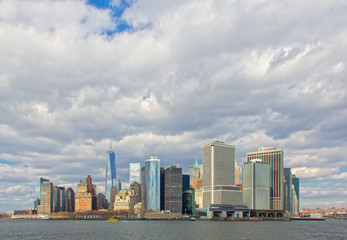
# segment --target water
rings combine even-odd
[[[216,221],[121,221],[117,223],[111,223],[100,220],[54,220],[50,221],[42,220],[0,220],[0,239],[84,239],[138,239],[142,240],[151,239],[248,239],[306,239],[312,239],[316,240],[327,239],[347,239],[347,220],[312,221],[271,221],[249,222],[240,222],[230,221],[226,222]]]

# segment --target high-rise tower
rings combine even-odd
[[[105,193],[106,199],[110,200],[110,191],[112,186],[115,186],[116,175],[116,171],[115,154],[113,150],[112,152],[112,147],[111,138],[110,140],[110,149],[107,153],[106,173],[105,176]],[[119,189],[118,190],[119,192]]]
[[[243,204],[242,196],[242,192],[240,191],[240,187],[235,185],[235,152],[236,146],[228,145],[223,142],[215,141],[210,143],[202,145],[203,165],[203,206],[204,208],[212,204]]]
[[[284,210],[284,179],[283,156],[283,152],[281,149],[277,149],[273,147],[259,147],[258,152],[247,153],[247,163],[253,159],[260,159],[264,162],[270,163],[270,209],[280,210]]]
[[[149,159],[145,161],[145,198],[146,209],[148,210],[159,211],[160,209],[160,160],[156,157],[150,157]]]

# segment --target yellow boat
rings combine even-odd
[[[107,220],[109,222],[119,222],[119,219],[115,217],[112,217]]]

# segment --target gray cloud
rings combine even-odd
[[[346,5],[337,0],[318,4],[314,1],[284,1],[277,3],[270,1],[255,2],[251,1],[234,2],[212,1],[177,1],[161,2],[148,0],[135,2],[120,17],[133,27],[129,31],[106,35],[105,31],[116,28],[109,9],[98,9],[79,1],[0,1],[0,159],[19,165],[0,164],[1,178],[0,205],[5,206],[7,189],[16,189],[19,183],[25,181],[27,187],[15,204],[24,208],[30,207],[24,197],[39,193],[29,191],[38,186],[39,176],[47,177],[57,184],[76,186],[77,182],[91,173],[96,184],[102,184],[109,133],[113,138],[120,178],[127,182],[130,162],[142,162],[152,155],[159,156],[162,166],[177,164],[187,170],[197,156],[201,162],[201,144],[218,139],[237,145],[237,159],[240,165],[245,161],[246,153],[252,151],[263,145],[281,147],[285,153],[285,165],[302,171],[297,172],[298,177],[314,176],[305,180],[304,187],[310,187],[320,179],[315,170],[325,168],[334,169],[332,181],[342,181],[346,164],[341,153],[346,151],[346,55]],[[6,205],[2,211],[16,205]]]

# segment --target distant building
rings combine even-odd
[[[48,214],[52,212],[53,212],[53,183],[48,180],[49,179],[40,178],[40,204],[38,207],[38,213],[41,214]]]
[[[106,206],[108,205],[107,202],[105,195],[102,193],[98,193],[97,196],[97,209],[104,210],[105,210],[109,207]]]
[[[291,194],[292,190],[292,176],[291,169],[289,168],[284,168],[284,210],[291,212],[291,205],[292,198]]]
[[[140,183],[141,181],[141,172],[140,174],[141,170],[140,163],[130,163],[130,181],[129,183],[131,184],[135,182],[136,182]]]
[[[237,161],[235,161],[235,185],[238,185],[236,186],[240,185],[240,168],[237,163]]]
[[[60,204],[61,206],[60,202],[61,198],[60,197],[60,188],[58,186],[54,186],[53,189],[53,211],[56,212],[60,212]]]
[[[163,211],[165,210],[165,171],[163,167],[160,167],[160,210]]]
[[[35,200],[34,203],[34,209],[36,209],[37,211],[39,204],[40,206],[40,199],[39,198]]]
[[[190,176],[185,174],[182,174],[182,193],[189,189],[190,187]]]
[[[61,187],[60,185],[59,189],[60,193],[60,210],[61,212],[65,212],[66,210],[66,198],[65,187]]]
[[[244,163],[242,168],[243,198],[243,204],[247,206],[250,209],[270,209],[270,177],[269,179],[270,173],[270,168],[269,163],[254,159],[248,162]]]
[[[198,159],[196,157],[195,161],[195,165],[190,165],[189,168],[190,184],[191,185],[193,184],[194,176],[194,169],[198,169],[200,171],[195,170],[195,178],[202,178],[203,176],[203,165],[199,165],[198,163]]]
[[[182,213],[182,168],[177,168],[176,166],[172,165],[169,168],[165,169],[165,210],[168,210],[173,213]]]
[[[145,195],[146,193],[145,188],[146,190],[145,185],[146,187],[145,182],[145,167],[142,167],[141,170],[141,187],[140,185],[141,189],[141,206],[142,210],[145,210],[146,206],[146,195]]]
[[[133,194],[133,190],[120,190],[120,192],[115,196],[114,209],[116,211],[121,211],[121,210],[125,211],[129,211],[130,209],[130,199]]]
[[[194,189],[187,189],[187,190],[183,192],[182,197],[182,214],[187,214],[192,215],[194,211],[196,206],[195,203],[195,198]]]
[[[92,196],[92,208],[93,210],[97,210],[97,203],[96,190],[96,186],[92,184],[92,179],[91,175],[88,175],[86,179],[87,187],[87,192],[91,194]]]
[[[107,153],[106,175],[105,178],[105,193],[106,199],[110,200],[110,190],[112,186],[116,186],[113,184],[115,183],[116,175],[116,170],[115,153],[112,149],[111,140],[110,141],[110,149]],[[117,188],[119,192],[119,190],[121,189]]]
[[[300,215],[299,214],[299,202],[296,191],[295,190],[295,186],[293,185],[291,185],[291,202],[290,200],[291,206],[291,215],[296,216]]]
[[[148,210],[159,211],[160,209],[160,160],[156,157],[150,157],[149,159],[145,161],[145,185],[146,209]]]
[[[87,184],[81,180],[77,186],[77,193],[75,196],[75,212],[87,211],[91,211],[92,209],[92,194],[87,191]]]
[[[297,208],[300,209],[300,181],[298,177],[295,176],[297,175],[292,175],[292,185],[294,185],[294,189],[298,200]]]
[[[114,205],[116,197],[116,195],[117,195],[119,191],[118,192],[117,187],[113,186],[112,186],[110,190],[110,198],[109,205],[108,209],[110,210],[114,210]]]
[[[283,152],[281,149],[277,149],[273,147],[259,147],[258,152],[247,153],[247,162],[253,159],[260,159],[264,162],[270,163],[270,209],[277,210],[284,210],[284,186],[283,182],[284,177],[283,156]]]
[[[242,204],[242,193],[239,187],[235,185],[235,152],[236,146],[228,145],[223,142],[215,141],[210,143],[202,145],[203,165],[203,208],[205,208],[212,204]]]
[[[68,188],[66,191],[66,211],[69,212],[75,212],[75,194],[73,189],[72,188]]]
[[[132,192],[132,194],[130,198],[130,209],[133,209],[136,204],[140,202],[141,202],[141,185],[137,182],[136,181],[134,182],[130,185],[130,189]]]

